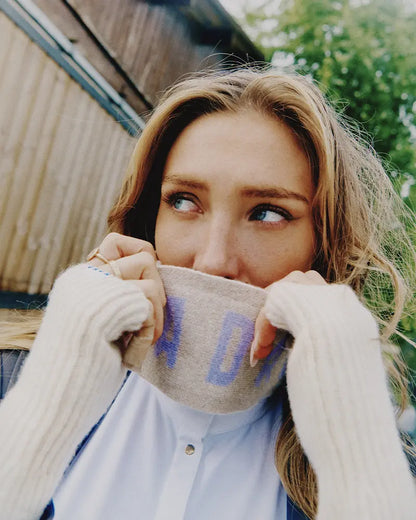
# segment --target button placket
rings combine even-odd
[[[202,444],[202,440],[197,440],[182,436],[178,442],[172,462],[168,477],[165,482],[164,488],[159,501],[159,506],[154,520],[183,520],[188,502],[200,462],[203,449]]]

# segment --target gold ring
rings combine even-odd
[[[116,262],[117,261],[107,259],[106,257],[99,252],[99,248],[97,247],[90,252],[87,257],[87,261],[91,261],[92,259],[97,258],[101,261],[109,266],[111,270],[113,275],[121,279],[122,279],[122,275],[119,267]]]
[[[88,255],[86,259],[87,261],[91,261],[92,259],[97,258],[103,262],[108,264],[110,261],[103,255],[99,252],[99,248],[98,247],[94,249],[88,254]]]

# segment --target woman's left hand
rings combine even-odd
[[[272,325],[266,316],[265,309],[263,306],[256,320],[255,327],[254,338],[251,346],[250,355],[250,362],[251,366],[255,366],[258,360],[266,358],[271,352],[273,348],[273,344],[278,328]],[[311,270],[306,272],[296,271],[292,272],[281,280],[270,285],[266,290],[270,290],[271,287],[283,282],[288,282],[307,285],[325,285],[327,283],[318,272]]]

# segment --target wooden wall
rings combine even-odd
[[[105,217],[119,188],[125,166],[135,140],[72,79],[8,18],[0,12],[0,164],[0,269],[2,290],[35,293],[47,293],[57,273],[71,263],[78,262],[101,240],[106,228]]]

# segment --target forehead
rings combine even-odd
[[[279,119],[251,109],[235,113],[223,112],[206,115],[199,118],[186,127],[175,141],[167,157],[164,173],[174,174],[176,179],[180,175],[196,177],[199,181],[228,183],[226,182],[274,185],[292,190],[301,191],[310,201],[313,193],[312,177],[309,162],[303,149],[291,129]]]

